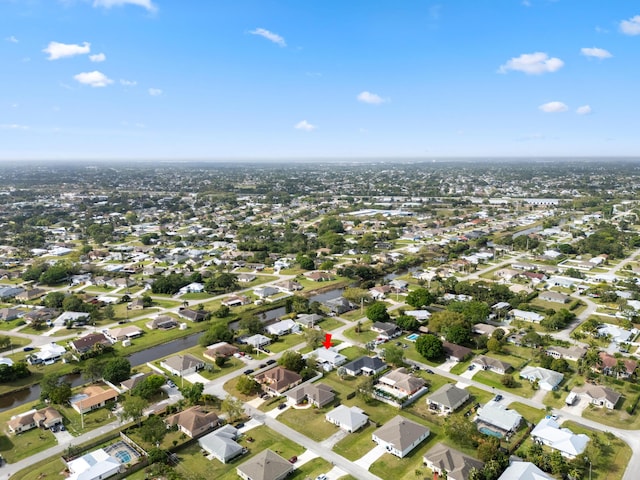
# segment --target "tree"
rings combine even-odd
[[[112,383],[119,383],[129,378],[131,373],[131,365],[128,359],[124,358],[116,357],[107,361],[103,366],[102,375],[105,380]]]
[[[359,398],[363,400],[367,404],[373,403],[374,380],[372,376],[364,376],[358,381],[357,388],[357,394]]]
[[[220,356],[216,356],[214,362],[216,366],[222,369],[226,363],[227,363],[228,359],[226,356],[218,355]]]
[[[380,302],[376,302],[367,307],[366,311],[366,315],[368,319],[374,322],[387,322],[390,318],[389,314],[388,314],[386,305]]]
[[[451,441],[464,447],[476,447],[477,443],[478,432],[474,423],[468,421],[462,416],[453,415],[446,418],[444,426],[444,431],[446,435]]]
[[[502,348],[502,343],[498,340],[496,338],[492,337],[487,342],[487,349],[492,352],[497,353],[501,352]]]
[[[495,437],[488,436],[482,440],[479,444],[477,448],[477,454],[479,459],[483,462],[487,462],[492,459],[496,456],[499,450],[500,445],[500,441]]]
[[[446,328],[445,335],[446,340],[449,342],[461,345],[467,343],[471,340],[471,328],[467,325],[459,324],[455,324],[450,327]]]
[[[537,347],[543,344],[543,339],[535,330],[531,329],[522,337],[522,343],[531,347]]]
[[[114,305],[109,304],[104,307],[104,314],[105,318],[111,321],[115,318],[115,310],[113,306]]]
[[[103,365],[101,361],[96,358],[91,358],[86,360],[84,366],[84,373],[87,378],[92,382],[94,382],[102,377],[103,373]]]
[[[263,332],[263,325],[259,318],[253,316],[251,317],[247,317],[240,320],[239,325],[239,329],[247,330],[249,334],[257,334]]]
[[[298,256],[300,257],[296,259],[302,269],[307,270],[314,270],[315,268],[315,263],[312,259],[307,256],[302,255],[304,256]]]
[[[244,404],[242,401],[235,398],[229,395],[223,401],[221,405],[221,410],[227,415],[228,419],[232,422],[242,417],[245,413],[244,408]]]
[[[200,338],[199,341],[200,345],[205,346],[220,342],[231,342],[234,336],[233,331],[228,328],[226,324],[222,323],[216,323],[208,329]]]
[[[84,312],[85,310],[84,302],[77,296],[72,294],[67,296],[63,299],[62,306],[63,310],[66,311]]]
[[[383,349],[383,357],[386,363],[390,364],[396,367],[402,367],[404,364],[404,353],[403,349],[394,345],[389,345]]]
[[[460,313],[447,310],[444,310],[433,313],[429,319],[428,325],[430,331],[438,332],[442,332],[454,325],[458,324],[469,325],[462,314]]]
[[[153,415],[148,418],[140,428],[140,434],[143,440],[150,443],[155,444],[161,442],[164,437],[168,431],[166,426],[160,417]]]
[[[230,315],[230,309],[227,305],[222,305],[222,306],[213,312],[213,316],[217,318],[224,318]]]
[[[306,365],[306,363],[301,354],[297,352],[289,350],[285,352],[278,361],[278,364],[287,369],[295,372],[299,374]]]
[[[204,384],[200,382],[197,382],[186,386],[181,389],[182,396],[191,404],[194,405],[199,402],[203,393],[204,389]]]
[[[324,342],[325,338],[325,334],[321,330],[317,330],[313,328],[307,328],[304,332],[304,336],[307,343],[312,350],[314,350],[320,346]]]
[[[462,314],[467,321],[473,324],[485,321],[490,313],[490,308],[486,302],[482,301],[470,301],[468,302],[453,302],[447,306],[448,310],[457,312]]]
[[[61,379],[60,375],[54,373],[45,374],[40,383],[41,392],[40,395],[40,399],[44,400],[48,399],[51,393],[59,384]]]
[[[49,292],[45,297],[43,301],[44,305],[49,308],[53,308],[58,309],[62,308],[63,302],[66,295],[62,292],[55,291],[57,292]]]
[[[247,375],[243,375],[238,378],[236,386],[237,390],[241,393],[248,396],[255,394],[260,391],[261,385],[252,377]]]
[[[70,384],[66,383],[59,383],[49,394],[49,398],[51,402],[60,405],[67,403],[70,398],[71,398],[72,392]]]
[[[501,384],[507,388],[514,388],[518,385],[514,378],[513,375],[509,374],[503,374],[501,378]]]
[[[435,296],[428,291],[427,289],[423,288],[418,288],[408,293],[406,299],[406,303],[410,305],[415,308],[420,308],[428,306],[435,300]]]
[[[440,358],[444,355],[444,351],[442,342],[439,338],[434,335],[422,335],[416,340],[415,347],[417,352],[427,359],[432,360]]]
[[[401,315],[396,318],[396,325],[403,330],[410,331],[414,331],[419,328],[419,324],[418,320],[414,317],[407,315]]]
[[[135,422],[140,426],[140,422],[143,416],[143,411],[147,404],[147,403],[142,397],[138,396],[129,395],[121,402],[122,408],[119,413],[119,417],[121,421],[131,420]]]
[[[370,303],[372,299],[371,295],[368,290],[354,287],[350,287],[345,289],[342,295],[344,298],[357,305],[366,304]]]
[[[148,400],[158,393],[165,382],[165,378],[161,375],[153,374],[145,378],[137,385],[132,389],[132,394]]]

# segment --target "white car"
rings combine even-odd
[[[327,480],[328,478],[325,474],[321,474],[316,477],[316,480]]]

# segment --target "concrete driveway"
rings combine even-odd
[[[469,379],[472,379],[473,377],[479,370],[478,368],[475,368],[471,370],[466,370],[459,376],[461,377]]]
[[[204,385],[208,384],[209,380],[205,378],[198,373],[194,373],[184,376],[185,377],[183,378],[192,384],[198,383],[202,383]]]
[[[56,438],[56,440],[58,444],[62,444],[71,443],[71,442],[74,438],[67,430],[63,431],[58,430],[58,432],[52,432],[52,433]]]
[[[363,456],[354,462],[356,464],[366,470],[369,470],[370,466],[377,460],[387,452],[384,446],[377,445]]]

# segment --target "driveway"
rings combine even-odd
[[[318,455],[314,453],[309,450],[305,450],[302,454],[298,456],[298,459],[294,466],[294,468],[298,468],[305,464],[306,463],[316,458],[318,458]]]
[[[387,452],[384,446],[377,445],[363,456],[354,462],[357,465],[361,467],[366,470],[369,470],[370,466],[377,460]]]
[[[74,438],[67,430],[63,431],[58,430],[58,432],[52,432],[55,437],[58,444],[62,444],[71,443],[71,442]]]
[[[437,368],[443,370],[449,373],[452,367],[458,364],[458,362],[457,361],[448,359],[446,362],[441,365],[435,368]]]
[[[205,378],[198,373],[194,373],[184,376],[185,377],[183,378],[192,384],[198,383],[202,383],[204,385],[208,384],[209,380]]]
[[[471,370],[466,370],[459,376],[468,379],[472,379],[475,374],[476,374],[478,370],[479,369],[475,368]]]
[[[582,416],[582,413],[589,404],[590,403],[588,398],[585,394],[584,396],[579,396],[577,401],[571,406],[567,405],[563,406],[560,410],[562,412],[566,412],[578,416]]]

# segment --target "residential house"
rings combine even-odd
[[[63,346],[56,344],[54,342],[40,346],[40,351],[28,356],[27,358],[27,362],[32,365],[40,365],[42,364],[49,365],[54,363],[62,358],[66,350]]]
[[[330,403],[335,399],[335,394],[330,386],[320,383],[300,385],[286,392],[287,402],[290,405],[296,405],[301,404],[305,401],[315,407],[321,408]]]
[[[320,322],[325,318],[321,315],[315,314],[301,314],[296,317],[295,322],[303,327],[308,328],[312,328],[316,326]]]
[[[572,459],[583,453],[590,439],[586,434],[575,434],[566,428],[561,428],[559,424],[551,418],[543,418],[531,432],[531,438],[535,442],[549,446],[551,449],[559,451],[566,458]]]
[[[204,290],[204,284],[197,282],[193,282],[183,287],[178,291],[178,295],[182,295],[190,293],[202,293]]]
[[[323,305],[329,309],[331,313],[339,315],[352,310],[356,307],[349,301],[343,297],[338,297],[324,302],[323,301]]]
[[[110,455],[103,449],[98,449],[67,462],[67,468],[69,472],[66,480],[102,480],[119,473],[122,465],[120,460]]]
[[[261,349],[270,344],[272,339],[261,334],[256,334],[246,338],[245,337],[244,342],[249,345],[256,349]]]
[[[350,433],[354,432],[365,426],[369,420],[368,416],[359,408],[355,406],[349,407],[344,405],[340,405],[325,415],[325,420],[336,425],[343,430]]]
[[[265,329],[269,334],[279,336],[286,335],[291,333],[295,333],[299,331],[299,327],[297,323],[290,319],[285,319],[267,326]]]
[[[599,366],[594,367],[594,369],[599,369],[604,375],[611,376],[617,376],[617,378],[629,378],[635,374],[638,364],[635,360],[624,358],[617,358],[605,352],[599,352],[600,364]]]
[[[0,285],[0,300],[4,300],[15,297],[25,291],[24,288],[7,285]]]
[[[237,278],[238,282],[245,283],[249,283],[253,281],[257,278],[255,274],[249,273],[242,273],[237,276]]]
[[[319,271],[313,271],[304,274],[306,278],[312,281],[316,282],[320,282],[329,281],[333,279],[333,277],[330,273]]]
[[[274,287],[278,288],[281,292],[286,293],[293,293],[302,290],[304,287],[299,283],[294,280],[284,280],[273,284]]]
[[[175,375],[183,377],[196,372],[205,367],[205,362],[189,354],[183,355],[176,355],[168,358],[160,362],[160,366]]]
[[[492,335],[498,327],[489,324],[483,323],[477,323],[472,326],[472,333],[480,335],[486,335],[487,337],[491,337]]]
[[[187,308],[181,308],[178,310],[178,314],[180,317],[196,323],[206,320],[208,312],[204,310],[194,310]]]
[[[408,288],[409,285],[407,281],[399,279],[394,279],[389,282],[389,286],[395,291],[393,292],[405,292],[409,289]]]
[[[141,329],[136,326],[132,325],[127,326],[114,328],[104,331],[105,336],[113,343],[124,340],[137,338],[141,336],[143,332]]]
[[[10,433],[19,433],[30,430],[34,428],[40,428],[49,429],[52,427],[63,423],[63,417],[57,410],[52,407],[46,407],[39,410],[31,410],[22,414],[12,417],[7,423],[8,428]]]
[[[249,304],[251,302],[249,298],[243,295],[231,295],[222,300],[221,305],[229,307],[235,307]]]
[[[416,319],[418,322],[423,323],[429,320],[431,313],[427,310],[408,310],[404,312],[404,315],[410,316]]]
[[[470,396],[469,392],[465,389],[456,387],[455,385],[447,383],[428,397],[426,401],[431,410],[436,410],[442,413],[452,413],[469,400]]]
[[[546,354],[554,358],[559,359],[565,359],[569,360],[576,361],[584,357],[587,351],[586,347],[580,346],[565,347],[559,346],[549,346],[546,350]]]
[[[530,462],[520,461],[513,461],[497,480],[555,480],[555,478],[547,474],[541,470],[534,464]]]
[[[411,375],[405,368],[399,368],[380,377],[374,387],[374,395],[379,399],[397,405],[407,402],[416,398],[427,392],[426,382],[422,378]]]
[[[282,480],[288,476],[294,469],[293,465],[287,460],[283,458],[269,449],[262,451],[253,457],[237,467],[236,472],[243,480]]]
[[[372,434],[372,440],[379,445],[384,447],[386,451],[400,458],[404,457],[408,454],[431,434],[428,427],[421,425],[402,416],[398,415],[390,420]]]
[[[138,385],[143,382],[147,378],[155,373],[149,372],[145,373],[138,373],[133,375],[128,379],[120,383],[120,387],[122,391],[130,391],[134,389]]]
[[[160,315],[152,319],[145,324],[148,329],[153,330],[157,329],[161,330],[166,330],[174,328],[178,326],[178,322],[173,318],[169,316],[164,315]]]
[[[369,292],[371,296],[374,300],[383,300],[386,296],[388,294],[392,291],[392,287],[389,285],[383,285],[379,286],[376,286],[369,289]]]
[[[541,300],[554,303],[563,304],[568,303],[571,298],[567,295],[558,292],[552,291],[545,291],[540,293],[538,297]]]
[[[277,294],[281,292],[276,288],[271,286],[266,286],[254,288],[253,292],[257,297],[261,299],[265,299],[269,297]]]
[[[348,375],[355,376],[362,374],[367,375],[375,375],[383,372],[387,368],[387,364],[383,360],[376,356],[375,357],[363,356],[343,365],[342,367]]]
[[[503,435],[507,435],[516,431],[522,421],[522,416],[515,411],[508,409],[501,403],[491,400],[477,411],[476,422],[479,429],[483,427]]]
[[[482,462],[459,451],[447,446],[442,443],[438,443],[427,451],[423,457],[424,464],[435,474],[445,476],[449,480],[467,480],[472,470],[482,470],[484,466]]]
[[[216,413],[204,411],[201,406],[194,406],[188,409],[169,416],[165,418],[164,422],[169,427],[176,425],[180,431],[192,438],[195,438],[211,430],[220,424],[220,420]]]
[[[478,367],[484,370],[492,371],[502,375],[513,369],[512,365],[507,362],[502,361],[488,356],[483,355],[479,355],[473,359],[472,363]]]
[[[25,290],[15,295],[16,299],[22,302],[35,300],[47,294],[46,290],[39,288],[34,288],[29,290]]]
[[[238,429],[228,424],[198,439],[199,446],[208,453],[212,457],[225,464],[235,458],[244,453],[245,449],[237,443],[238,435]]]
[[[218,342],[218,343],[208,346],[206,350],[203,354],[204,357],[210,360],[214,361],[218,357],[230,357],[239,352],[239,350],[237,347],[226,342]]]
[[[90,318],[90,314],[85,312],[81,312],[65,311],[56,318],[52,323],[56,326],[66,326],[70,324],[73,326],[83,326],[88,322]]]
[[[597,335],[600,337],[607,337],[613,342],[619,344],[628,342],[634,335],[638,333],[637,329],[627,330],[618,326],[610,324],[604,324],[597,328]]]
[[[91,385],[83,390],[82,394],[71,399],[70,402],[73,409],[82,414],[105,406],[107,402],[116,400],[118,396],[118,392],[110,388],[103,388],[98,385]]]
[[[314,358],[320,367],[326,371],[330,371],[344,364],[348,360],[345,356],[337,352],[334,347],[327,348],[323,347],[320,347],[309,353],[304,355],[305,359],[310,357]]]
[[[136,298],[138,299],[135,299],[129,303],[128,308],[130,310],[142,310],[145,308],[145,304],[143,300],[140,298]]]
[[[517,309],[513,309],[510,313],[511,317],[516,320],[526,321],[533,323],[540,323],[544,318],[544,316],[535,312],[521,310]]]
[[[520,377],[528,380],[533,383],[533,382],[537,381],[540,389],[550,391],[557,390],[558,386],[562,381],[564,377],[562,373],[540,367],[527,366],[520,371]]]
[[[402,330],[396,325],[391,323],[385,322],[374,322],[371,327],[370,330],[379,333],[378,337],[387,340],[394,338],[402,334]]]
[[[12,308],[3,308],[1,309],[0,310],[0,321],[10,321],[19,318],[24,315],[24,312],[20,310]]]
[[[463,361],[467,358],[473,354],[473,352],[470,348],[458,345],[447,341],[443,341],[443,349],[448,359],[453,360],[458,362]]]
[[[89,351],[100,346],[104,347],[112,345],[111,343],[106,337],[103,333],[91,333],[83,337],[73,340],[69,343],[73,350],[81,354]]]
[[[582,397],[586,397],[592,405],[599,406],[603,406],[612,411],[622,396],[620,393],[606,387],[599,385],[586,384],[585,386],[573,388],[570,394],[574,394],[574,398],[577,396]]]
[[[287,390],[298,385],[302,382],[302,377],[297,373],[280,366],[277,367],[261,372],[255,375],[255,380],[262,385],[264,391],[274,396],[278,396]]]

